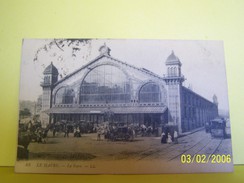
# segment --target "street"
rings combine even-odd
[[[63,133],[58,135],[58,137],[48,137],[45,144],[33,142],[29,145],[29,159],[32,160],[99,160],[125,160],[132,159],[137,161],[144,160],[150,160],[171,161],[175,160],[179,161],[182,154],[185,154],[193,156],[196,154],[204,154],[207,156],[213,154],[228,155],[232,156],[231,147],[231,139],[221,139],[211,138],[211,135],[203,130],[178,138],[178,144],[170,143],[172,144],[161,144],[160,137],[136,137],[133,142],[117,141],[109,141],[105,139],[98,141],[97,138],[97,134],[83,134],[82,137],[78,138],[73,137],[71,133],[69,138],[63,137]]]

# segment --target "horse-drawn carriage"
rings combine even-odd
[[[53,137],[57,136],[56,135],[56,133],[64,132],[64,136],[67,137],[69,136],[69,133],[73,133],[74,131],[74,124],[71,122],[64,120],[60,120],[62,121],[59,121],[50,125],[52,126],[50,128],[53,133]]]
[[[87,121],[83,120],[79,120],[81,121],[77,122],[75,126],[78,127],[82,134],[83,133],[95,133],[96,131],[96,129],[94,127],[94,123],[92,122]]]
[[[82,120],[81,121],[75,122],[74,125],[74,137],[81,137],[81,134],[92,133],[96,132],[95,128],[94,127],[94,123]]]
[[[81,137],[81,134],[91,133],[95,133],[96,131],[96,129],[94,127],[94,123],[89,121],[81,120],[76,122],[64,120],[60,120],[62,121],[58,121],[52,124],[50,129],[53,131],[53,136],[56,136],[56,133],[63,132],[61,133],[65,133],[65,137],[69,136],[69,133],[73,133],[75,137]]]
[[[106,134],[106,138],[113,141],[121,140],[128,141],[133,141],[135,136],[135,132],[132,127],[130,127],[127,125],[123,123],[113,123],[111,124],[110,124],[108,132]]]
[[[118,140],[133,141],[134,139],[134,137],[135,135],[132,129],[128,127],[124,126],[126,127],[119,127],[113,132],[112,137],[113,140]]]

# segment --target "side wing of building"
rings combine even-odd
[[[182,92],[181,90],[182,96],[181,102],[182,118],[182,131],[184,132],[191,131],[197,128],[205,126],[206,123],[215,118],[218,117],[218,106],[217,104],[206,99],[198,94],[187,88],[183,86],[182,87]]]

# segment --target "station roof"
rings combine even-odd
[[[74,107],[76,108],[68,107],[53,107],[43,112],[45,112],[49,114],[103,114],[108,111],[108,108],[102,107]],[[128,106],[124,107],[111,107],[110,110],[112,112],[115,114],[130,114],[149,113],[163,113],[167,110],[167,106]]]

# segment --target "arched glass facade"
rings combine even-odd
[[[70,88],[66,88],[64,87],[60,89],[59,89],[56,94],[55,100],[55,104],[73,104],[75,95],[74,90]]]
[[[139,99],[140,103],[151,103],[160,102],[161,100],[161,96],[159,86],[154,83],[149,83],[142,86],[142,87],[139,93]]]
[[[87,75],[83,81],[81,85],[80,92],[80,103],[126,103],[130,102],[130,86],[129,81],[126,75],[121,70],[114,66],[110,65],[101,65],[91,70]]]

